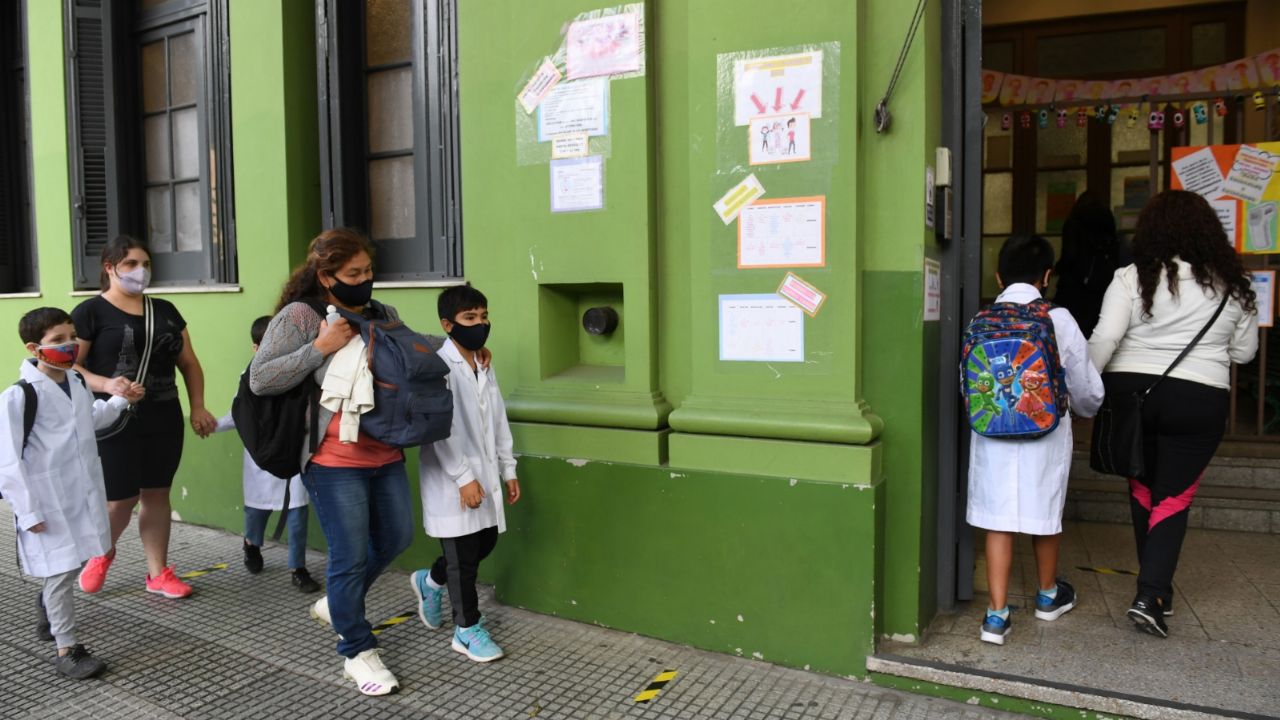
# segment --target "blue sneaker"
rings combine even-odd
[[[1037,592],[1035,616],[1039,619],[1049,621],[1055,620],[1062,615],[1074,608],[1077,598],[1073,586],[1059,578],[1056,582],[1057,592],[1055,597],[1051,598],[1044,594]]]
[[[428,584],[427,580],[430,574],[430,570],[418,570],[412,573],[410,580],[413,590],[418,602],[418,613],[424,624],[432,630],[441,628],[443,623],[442,602],[445,588],[434,589]]]
[[[1011,627],[1011,616],[1007,619],[988,611],[986,615],[982,626],[980,639],[985,642],[991,643],[999,645],[1004,645],[1005,637],[1009,634]]]
[[[478,662],[491,662],[504,656],[503,650],[493,641],[485,628],[478,623],[468,628],[455,628],[452,641],[452,648],[456,651],[464,654],[471,659]]]

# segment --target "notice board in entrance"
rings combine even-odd
[[[1195,192],[1205,197],[1218,213],[1229,241],[1239,252],[1247,254],[1280,254],[1280,142],[1172,148],[1171,188]]]

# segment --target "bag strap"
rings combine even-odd
[[[14,384],[21,387],[24,396],[23,419],[23,441],[22,446],[25,451],[34,427],[38,405],[38,397],[37,392],[33,385],[26,380],[19,380]]]
[[[1145,397],[1150,394],[1180,363],[1194,348],[1207,333],[1216,322],[1230,299],[1230,295],[1228,291],[1223,297],[1216,310],[1208,321],[1168,367],[1160,377],[1140,394]]]
[[[153,300],[149,297],[144,297],[144,346],[137,375],[135,382],[144,385],[149,371],[154,335],[155,322]]]

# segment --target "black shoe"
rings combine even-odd
[[[92,656],[82,644],[76,644],[66,655],[55,657],[54,664],[58,673],[73,679],[86,679],[100,676],[106,669],[106,663]]]
[[[245,566],[251,574],[259,574],[263,568],[263,559],[259,547],[251,544],[246,539],[243,544],[244,554],[244,562]]]
[[[321,588],[317,582],[311,578],[306,568],[299,568],[292,571],[292,583],[301,593],[313,593],[319,591]]]
[[[1173,605],[1173,594],[1171,589],[1168,594],[1160,599],[1163,615],[1166,619],[1174,614]]]
[[[51,632],[51,624],[48,618],[43,601],[43,595],[41,593],[37,595],[37,615],[36,634],[39,639],[45,641],[54,641],[54,637]]]
[[[1138,628],[1150,634],[1163,638],[1168,638],[1168,628],[1163,618],[1163,610],[1155,597],[1151,595],[1140,594],[1136,598],[1126,614]]]

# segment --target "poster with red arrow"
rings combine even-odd
[[[822,117],[822,76],[823,52],[819,51],[737,60],[734,67],[735,125],[742,126],[750,124],[752,117],[803,112],[814,118]]]

